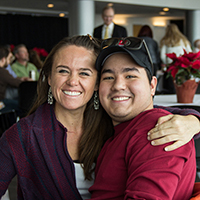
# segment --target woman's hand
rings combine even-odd
[[[193,137],[193,136],[199,132],[200,132],[200,122],[198,118],[192,115],[183,116],[179,115],[170,115],[172,114],[159,118],[157,123],[155,127],[149,131],[148,136],[148,140],[151,140],[151,144],[155,146],[164,144],[170,142],[174,142],[174,143],[166,147],[165,146],[165,151],[171,151],[180,147],[184,145],[190,141]]]

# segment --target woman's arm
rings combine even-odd
[[[200,117],[200,113],[195,110],[191,109],[183,109],[172,107],[167,107],[155,106],[155,107],[164,109],[170,111],[170,112],[175,115],[169,115],[159,118],[157,124],[154,128],[149,131],[148,136],[148,140],[150,140],[152,145],[156,146],[170,142],[174,142],[173,144],[166,147],[165,149],[166,151],[170,151],[179,148],[179,147],[184,145],[190,141],[193,137],[198,138],[200,137],[200,120],[199,122]]]

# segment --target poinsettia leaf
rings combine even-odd
[[[194,61],[196,59],[200,59],[200,51],[196,53],[194,57]]]
[[[177,67],[173,65],[170,65],[167,70],[167,72],[168,72],[174,69],[175,68]]]
[[[192,63],[192,68],[197,69],[199,69],[200,71],[200,60],[197,60]]]
[[[185,67],[184,65],[188,66],[192,63],[191,62],[188,58],[184,57],[179,57],[178,59],[181,64],[185,64],[182,66]]]
[[[175,53],[169,53],[167,54],[165,55],[174,61],[177,60],[177,57]]]
[[[189,53],[184,55],[184,57],[191,61],[193,61],[195,56],[195,54],[191,52]]]
[[[169,58],[170,58],[174,61],[168,67],[167,72],[174,78],[180,81],[181,85],[183,82],[183,80],[186,80],[190,78],[190,77],[199,78],[200,78],[200,51],[196,53],[190,52],[188,54],[184,48],[184,53],[182,56],[176,57],[176,55],[175,53],[167,54]]]
[[[171,73],[172,77],[175,78],[178,71],[178,68],[176,68],[172,70]]]

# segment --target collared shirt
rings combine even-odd
[[[5,68],[15,79],[17,76],[13,70],[12,69],[10,64]]]
[[[33,72],[34,70],[36,75],[36,79],[37,81],[39,77],[39,73],[35,65],[29,62],[28,61],[27,66],[22,65],[22,64],[17,61],[13,63],[11,67],[12,67],[12,69],[16,74],[19,77],[29,77],[29,72],[33,70]]]
[[[109,38],[113,37],[112,36],[112,35],[114,28],[114,24],[112,21],[112,23],[108,25],[109,31]],[[102,38],[104,38],[105,32],[107,25],[104,24],[102,30]]]

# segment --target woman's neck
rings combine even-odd
[[[79,110],[75,110],[71,111],[69,110],[59,109],[55,104],[55,114],[58,121],[70,132],[78,133],[82,132],[83,122],[83,118],[84,112]]]

